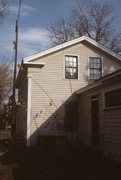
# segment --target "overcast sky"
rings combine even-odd
[[[69,12],[69,10],[74,3],[78,1],[79,2],[83,5],[87,3],[89,1],[87,0],[22,0],[21,13],[19,29],[19,37],[18,60],[21,61],[21,58],[25,57],[32,54],[42,50],[48,48],[50,43],[48,38],[47,37],[47,32],[46,28],[50,22],[55,21],[58,16],[61,15],[67,16]],[[19,0],[8,0],[8,1],[10,8],[10,12],[9,14],[0,25],[0,58],[6,58],[11,60],[15,57],[14,56],[13,42],[15,38],[15,21],[17,17],[18,8]],[[121,0],[108,0],[114,7],[114,15],[116,18],[117,23],[116,27],[117,29],[121,29]],[[98,0],[96,1],[100,1],[102,0]]]

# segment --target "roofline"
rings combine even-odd
[[[101,85],[103,83],[101,82],[94,82],[76,91],[75,93],[78,95],[89,90],[93,88],[95,88]]]
[[[49,50],[47,50],[34,54],[23,59],[24,62],[28,62],[32,60],[37,59],[37,58],[42,57],[51,53],[53,53],[57,51],[70,46],[78,43],[84,41],[86,41],[97,47],[103,51],[107,53],[112,56],[118,60],[121,60],[121,56],[118,55],[112,51],[100,44],[94,40],[86,36],[81,36],[83,37],[80,37],[70,41],[64,43],[48,49]]]
[[[75,92],[76,94],[80,94],[91,89],[101,85],[103,81],[105,81],[114,77],[121,75],[121,69],[118,70],[103,77],[97,80],[96,80],[92,83],[88,85],[87,86],[80,89]]]
[[[83,37],[77,38],[75,39],[61,44],[54,47],[48,49],[44,51],[34,54],[23,59],[23,61],[26,61],[27,62],[35,59],[49,54],[55,52],[59,50],[67,47],[82,41],[85,39],[85,36],[81,36]]]
[[[23,60],[23,65],[37,65],[44,66],[45,64],[46,63],[34,62],[24,62]]]
[[[28,67],[26,66],[31,66],[29,67],[34,66],[34,67],[37,66],[35,67],[39,66],[43,66],[47,63],[34,62],[26,62],[22,61],[21,66]],[[19,79],[20,78],[22,73],[23,73],[23,70],[19,70],[16,81],[16,87],[18,87],[18,83]]]

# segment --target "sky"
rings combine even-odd
[[[89,1],[87,0],[22,0],[21,13],[19,27],[19,33],[18,54],[18,62],[20,62],[22,58],[26,57],[33,54],[34,53],[41,51],[48,48],[49,47],[51,43],[48,37],[48,33],[47,28],[50,22],[54,22],[60,15],[68,16],[69,12],[69,10],[72,6],[74,3],[79,2],[84,6]],[[14,60],[14,48],[13,43],[15,39],[15,24],[17,17],[19,0],[8,0],[8,6],[9,4],[10,11],[6,18],[0,23],[0,59],[6,59],[10,61]],[[114,9],[113,15],[115,16],[116,20],[116,29],[121,29],[121,0],[106,0],[111,3]],[[99,1],[103,1],[101,0],[96,0]]]

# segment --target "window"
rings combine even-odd
[[[77,56],[65,56],[65,79],[78,79],[78,60]]]
[[[95,80],[100,78],[101,76],[102,78],[102,65],[101,58],[97,57],[90,57],[89,61],[90,75],[90,80]]]
[[[105,107],[112,107],[121,106],[121,88],[119,89],[118,89],[108,92],[105,93]]]

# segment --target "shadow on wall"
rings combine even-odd
[[[36,126],[36,130],[32,133],[28,140],[29,142],[30,140],[30,144],[33,145],[37,143],[42,143],[43,139],[47,139],[47,137],[57,137],[55,138],[60,137],[61,139],[65,137],[72,138],[72,137],[74,138],[77,136],[78,132],[78,100],[76,95],[74,94],[68,98],[65,102],[50,115],[48,119],[47,119],[39,126],[38,127],[37,121],[41,120],[39,118],[43,112],[41,110],[40,113],[36,113],[34,117],[33,116],[34,125]],[[53,103],[50,105],[53,106]]]
[[[49,105],[46,104],[46,109],[44,113],[41,109],[37,112],[34,112],[34,116],[32,113],[32,121],[31,123],[33,128],[32,129],[31,135],[28,141],[30,141],[32,145],[33,145],[37,143],[38,135],[39,137],[48,136],[52,136],[71,137],[75,137],[79,134],[78,127],[79,129],[78,114],[78,100],[77,95],[73,94],[59,107],[54,107],[53,101],[52,103],[51,101]],[[113,65],[110,64],[110,66],[106,73],[109,73],[112,68],[114,68]],[[83,75],[86,77],[84,77],[86,82],[90,83],[90,81],[88,81],[88,77],[87,75]],[[104,69],[106,69],[106,64],[104,64]],[[53,110],[51,111],[50,112],[50,108],[51,106]],[[86,69],[88,69],[88,65],[87,64]],[[49,114],[48,117],[45,115]],[[40,126],[40,122],[42,122],[41,124]],[[92,84],[92,81],[91,82]],[[54,110],[55,109],[57,110]]]

